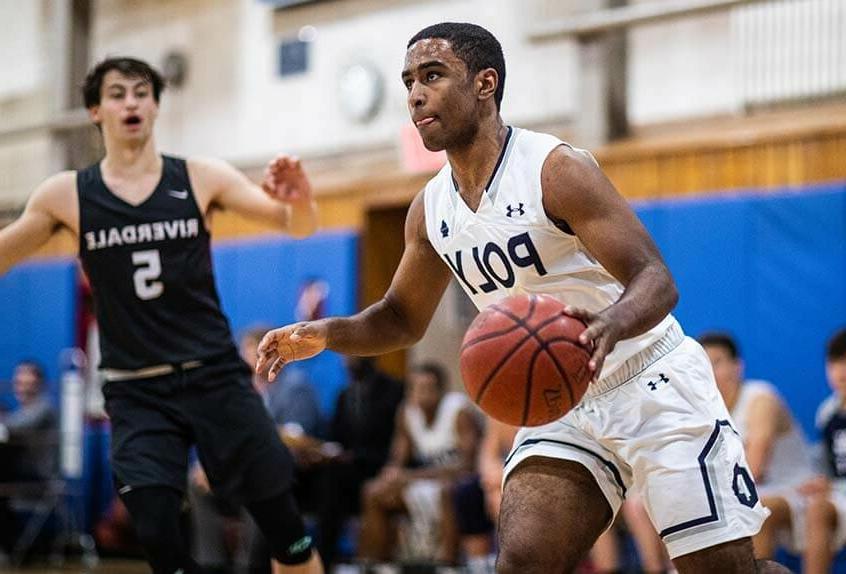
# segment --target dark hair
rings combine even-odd
[[[26,359],[17,363],[16,369],[21,368],[28,370],[35,376],[39,384],[43,384],[45,380],[45,372],[40,362],[33,359]]]
[[[846,358],[846,329],[839,329],[828,341],[826,352],[826,361],[836,361]]]
[[[738,345],[732,336],[724,332],[709,332],[703,334],[698,338],[698,342],[704,347],[712,346],[713,347],[720,347],[726,350],[730,355],[732,359],[740,359],[740,350]]]
[[[494,97],[498,111],[503,100],[506,72],[504,55],[500,43],[489,31],[482,27],[471,23],[464,23],[444,22],[427,27],[415,34],[408,42],[407,49],[417,42],[425,39],[436,38],[447,40],[450,44],[453,51],[466,65],[472,75],[484,69],[492,68],[498,73],[498,83]]]
[[[116,58],[107,58],[96,65],[87,75],[82,87],[85,107],[89,109],[100,104],[103,79],[108,72],[115,70],[128,77],[143,79],[151,84],[154,100],[158,103],[166,83],[160,73],[147,63],[141,60],[127,57],[118,57]]]
[[[425,362],[414,366],[411,370],[412,373],[417,373],[433,376],[440,391],[444,391],[446,389],[447,381],[447,377],[446,372],[441,365],[431,362]]]

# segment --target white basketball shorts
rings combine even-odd
[[[632,492],[641,496],[652,521],[673,558],[726,542],[756,534],[769,513],[762,505],[746,462],[742,444],[716,386],[711,365],[702,347],[694,340],[683,335],[679,326],[673,326],[661,340],[631,358],[612,374],[591,385],[582,401],[564,417],[550,424],[520,429],[505,465],[504,479],[527,458],[537,456],[575,461],[583,465],[594,477],[615,515],[627,494]]]

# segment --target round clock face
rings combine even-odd
[[[361,63],[351,65],[343,70],[340,76],[339,102],[345,114],[351,119],[357,122],[366,122],[374,117],[380,106],[382,98],[382,78],[377,69],[370,65]]]

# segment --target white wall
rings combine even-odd
[[[41,32],[42,12],[42,2],[38,0],[0,0],[0,20],[3,24],[3,31],[0,35],[0,52],[3,64],[3,72],[0,76],[0,100],[27,94],[36,89],[43,80],[43,68],[45,60],[41,44],[43,36]]]
[[[92,43],[93,60],[98,61],[109,56],[132,56],[142,58],[159,67],[169,51],[183,51],[189,58],[188,80],[183,88],[165,90],[157,134],[161,146],[173,152],[196,154],[229,155],[233,134],[237,131],[238,111],[235,107],[238,101],[239,88],[236,82],[237,72],[241,11],[237,0],[101,0],[96,4]]]
[[[49,38],[48,29],[50,14],[41,0],[22,1],[14,0],[0,0],[0,21],[4,24],[0,38],[0,56],[3,72],[0,76],[0,129],[33,125],[45,120],[50,112],[50,103],[45,83],[48,66],[47,54]],[[17,138],[0,138],[0,204],[21,206],[28,195],[39,182],[52,162],[52,151],[49,134],[45,131],[26,132]]]
[[[282,78],[276,76],[279,22],[286,16],[255,0],[173,0],[165,3],[153,0],[101,0],[97,5],[93,52],[98,59],[106,55],[133,54],[159,64],[167,51],[179,48],[188,54],[191,68],[186,88],[165,93],[158,135],[161,146],[185,153],[218,155],[237,161],[249,162],[265,158],[281,148],[303,154],[341,153],[354,147],[395,145],[401,125],[407,122],[405,93],[399,78],[408,38],[427,24],[445,20],[472,20],[490,28],[503,43],[508,64],[504,115],[509,122],[521,123],[563,118],[575,112],[575,50],[568,42],[538,46],[526,43],[520,3],[507,0],[482,0],[376,3],[375,7],[335,21],[323,19],[317,23],[317,36],[311,47],[310,68],[304,75]],[[376,118],[363,126],[345,118],[338,102],[338,76],[347,65],[367,60],[378,68],[384,78],[384,103]]]
[[[490,28],[502,41],[508,63],[503,116],[517,125],[565,124],[580,112],[578,47],[569,39],[537,44],[527,40],[528,30],[539,21],[585,9],[589,2],[540,0],[339,0],[279,13],[258,0],[96,0],[91,45],[92,61],[110,55],[126,54],[144,58],[160,66],[166,53],[177,49],[187,54],[190,66],[186,86],[165,92],[158,134],[161,148],[175,153],[216,155],[245,165],[255,165],[281,149],[307,156],[396,149],[400,127],[408,123],[404,89],[398,79],[408,38],[425,25],[446,20],[470,20]],[[636,28],[629,34],[629,113],[634,125],[739,112],[744,106],[744,78],[748,78],[732,49],[737,47],[737,24],[727,12]],[[15,22],[0,35],[0,52],[5,72],[0,78],[0,130],[46,118],[51,110],[50,21],[57,5],[55,0],[0,0],[0,22]],[[384,106],[370,123],[358,124],[344,117],[339,104],[338,79],[343,68],[363,60],[377,66],[384,79]],[[45,141],[35,142],[30,134],[22,142],[0,141],[0,202],[13,195],[28,194],[30,183],[47,175],[52,167]],[[318,28],[311,52],[311,66],[306,74],[282,79],[276,75],[278,42],[309,22]],[[25,149],[42,151],[11,169],[8,163]],[[840,7],[832,21],[846,22],[846,11]]]
[[[732,57],[732,42],[729,11],[635,28],[629,33],[628,56],[628,108],[631,124],[638,125],[695,117],[732,113],[740,109],[742,104]],[[632,3],[643,3],[647,0],[638,0]]]

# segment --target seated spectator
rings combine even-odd
[[[793,528],[792,540],[788,537],[792,525],[800,525],[805,504],[798,488],[812,476],[813,470],[809,447],[802,431],[775,387],[768,382],[756,380],[743,380],[743,365],[737,344],[730,336],[722,333],[711,333],[701,336],[699,340],[711,360],[718,388],[731,414],[736,430],[743,439],[748,469],[735,469],[735,493],[753,505],[758,497],[771,513],[758,535],[753,538],[756,556],[761,559],[772,557],[779,541],[783,540],[789,548],[795,551],[801,549],[800,528]],[[749,472],[756,479],[757,493],[748,475],[743,472]]]
[[[269,574],[271,570],[271,556],[257,527],[246,511],[214,495],[201,465],[197,462],[190,473],[188,490],[192,516],[192,543],[195,560],[210,572],[230,572],[234,564],[238,571],[253,574]],[[274,384],[270,384],[262,377],[254,375],[253,386],[261,396],[272,418],[279,427],[280,439],[288,445],[297,462],[295,493],[299,498],[306,491],[301,487],[309,485],[298,476],[310,466],[313,444],[321,442],[316,438],[321,431],[321,419],[316,392],[301,369],[294,368],[285,370]],[[241,355],[251,368],[255,367],[257,346],[266,328],[255,328],[246,332],[239,341]]]
[[[378,371],[372,358],[348,357],[346,361],[350,383],[339,395],[329,431],[330,446],[322,447],[323,460],[316,481],[318,548],[328,572],[337,559],[337,546],[344,522],[347,518],[360,512],[360,493],[365,482],[378,474],[388,459],[397,411],[403,397],[403,388],[401,383]]]
[[[474,410],[464,393],[447,392],[447,379],[442,367],[432,364],[423,364],[412,369],[408,382],[409,395],[397,413],[394,440],[389,461],[377,477],[366,483],[364,489],[360,556],[364,562],[376,563],[390,561],[394,545],[392,517],[401,513],[409,516],[412,534],[422,533],[411,545],[422,548],[421,555],[432,549],[436,561],[455,564],[458,552],[458,542],[452,498],[452,491],[457,480],[470,474],[474,468],[479,435],[479,427]],[[433,529],[438,534],[431,539]]]
[[[820,574],[830,572],[834,554],[846,545],[846,328],[836,333],[828,342],[826,354],[826,371],[828,382],[834,394],[821,404],[817,412],[816,422],[822,438],[822,465],[825,474],[811,478],[803,484],[800,491],[806,498],[804,513],[794,523],[794,537],[803,542],[803,572],[810,574]]]
[[[44,480],[56,475],[58,460],[58,416],[46,394],[44,386],[44,372],[40,365],[33,361],[22,361],[15,367],[12,383],[14,395],[18,404],[16,410],[0,415],[0,482],[14,483]],[[8,553],[14,544],[20,529],[6,499],[0,498],[0,550]]]

